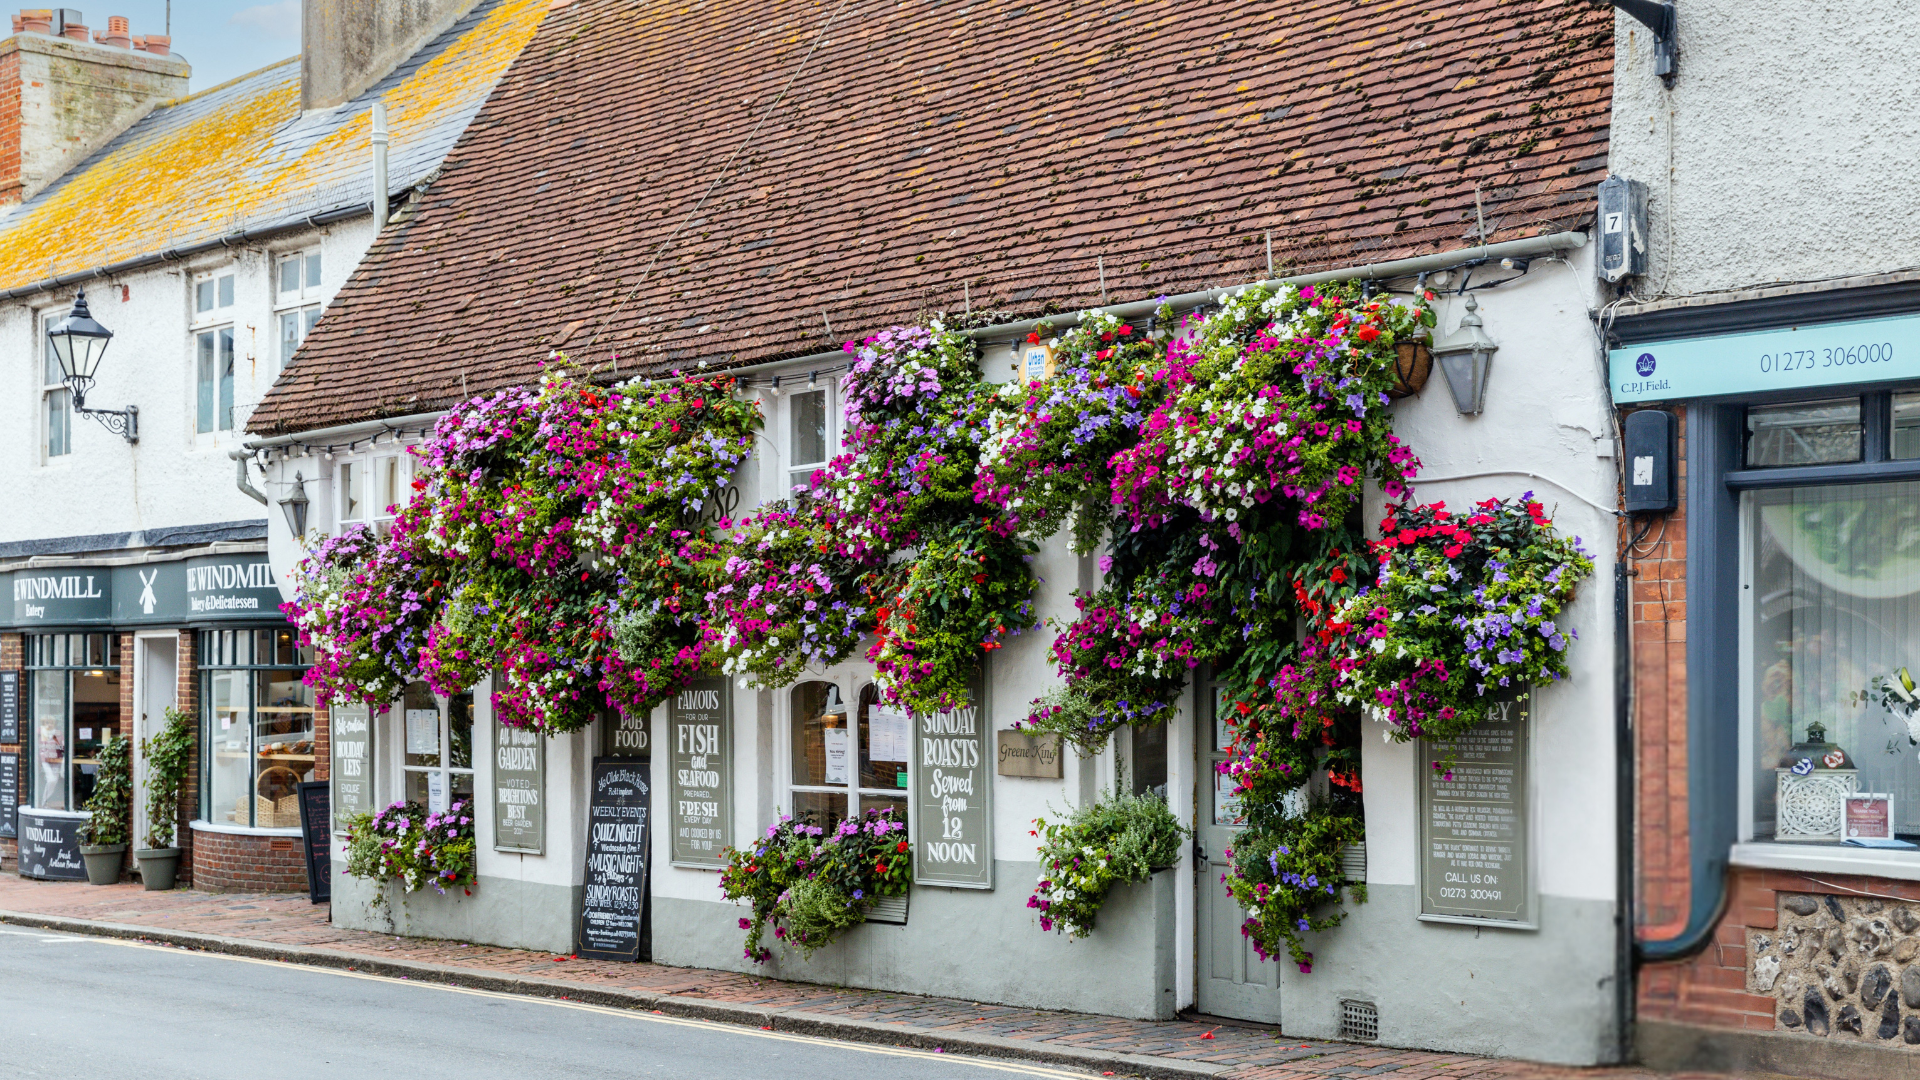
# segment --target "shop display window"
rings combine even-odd
[[[1756,840],[1904,848],[1920,837],[1920,698],[1905,680],[1920,672],[1920,482],[1904,481],[1791,487],[1747,492],[1743,497],[1744,578],[1741,599],[1750,737],[1751,834]],[[1821,453],[1822,440],[1836,438],[1829,427],[1795,453]],[[1892,448],[1903,438],[1896,423]]]
[[[409,685],[397,710],[403,730],[402,760],[403,798],[424,805],[432,812],[443,812],[454,800],[471,799],[474,793],[473,758],[474,701],[471,692],[440,699],[422,681]]]
[[[879,705],[877,687],[866,683],[851,710],[837,683],[812,680],[798,684],[789,691],[791,780],[791,815],[828,830],[850,816],[857,817],[869,809],[893,807],[896,821],[908,820],[908,779],[911,732],[906,713]]]
[[[101,743],[116,732],[122,733],[120,702],[121,655],[119,635],[111,633],[34,634],[27,639],[26,659],[30,684],[31,792],[30,805],[49,810],[79,811],[93,792]]]
[[[203,713],[202,766],[206,781],[202,788],[202,818],[215,824],[263,828],[298,828],[298,783],[315,779],[315,712],[313,691],[301,681],[312,659],[291,629],[202,631],[200,638]]]

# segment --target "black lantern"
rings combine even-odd
[[[309,506],[310,501],[304,490],[304,480],[301,472],[296,472],[293,494],[279,502],[284,513],[291,532],[296,541],[304,545]]]
[[[1469,293],[1462,320],[1454,332],[1432,344],[1431,351],[1446,378],[1458,411],[1464,415],[1479,415],[1483,407],[1491,358],[1498,346],[1486,333],[1479,315],[1477,300]]]
[[[72,394],[74,412],[94,417],[110,430],[125,437],[129,443],[137,442],[137,407],[130,406],[124,410],[89,409],[84,406],[86,394],[92,387],[95,373],[113,334],[92,318],[83,291],[77,292],[74,306],[67,317],[49,325],[47,330],[48,346],[61,371],[62,381]]]

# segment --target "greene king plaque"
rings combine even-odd
[[[1421,840],[1421,919],[1530,928],[1536,924],[1531,899],[1528,750],[1531,690],[1490,703],[1488,719],[1456,739],[1420,741],[1419,817]],[[1444,760],[1450,752],[1455,756],[1450,780],[1430,763]]]

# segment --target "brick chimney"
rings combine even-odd
[[[56,8],[23,10],[12,18],[12,35],[0,41],[0,206],[15,204],[34,195],[142,117],[158,102],[185,96],[191,69],[185,61],[167,55],[168,38],[156,34],[146,39],[146,51],[134,50],[127,19],[110,17],[107,30],[91,43],[79,10]]]
[[[302,7],[302,107],[306,110],[331,108],[357,97],[471,9],[478,0],[304,0]]]

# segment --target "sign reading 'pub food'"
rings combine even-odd
[[[544,853],[545,821],[545,736],[527,729],[503,725],[496,720],[493,725],[495,754],[494,769],[494,846],[496,850],[532,854]]]
[[[992,888],[992,822],[990,812],[990,788],[993,764],[981,677],[970,682],[968,703],[954,710],[912,717],[914,802],[910,818],[914,839],[914,883],[975,888]]]
[[[1490,703],[1488,719],[1455,740],[1421,742],[1423,774],[1419,794],[1422,861],[1421,919],[1527,926],[1534,922],[1530,898],[1528,802],[1528,739],[1531,703],[1531,690],[1523,690],[1518,696]],[[1450,780],[1426,763],[1443,759],[1451,752],[1456,757]]]
[[[650,789],[646,764],[614,759],[596,759],[593,764],[589,802],[587,856],[576,954],[586,958],[633,961],[640,959],[642,918],[647,891],[647,859]]]
[[[669,704],[668,733],[670,740],[671,851],[673,865],[712,868],[725,867],[723,855],[731,830],[731,737],[725,679],[698,679],[674,695]]]

